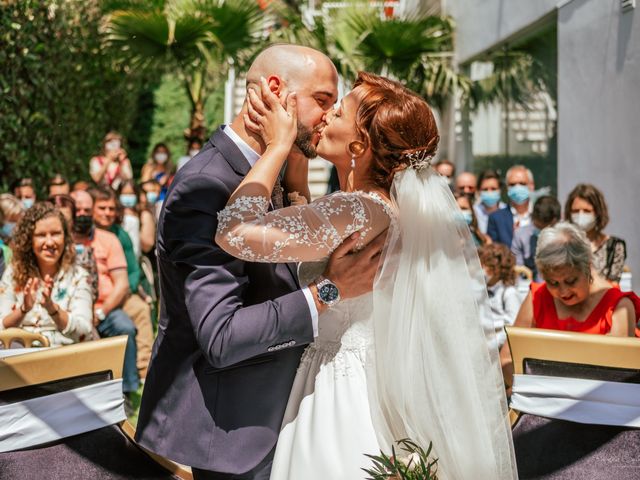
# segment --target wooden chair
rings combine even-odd
[[[48,338],[41,334],[27,331],[23,329],[13,327],[0,331],[0,341],[5,349],[9,349],[14,342],[20,344],[25,348],[30,348],[34,346],[49,347],[50,343]],[[34,343],[39,343],[39,345],[34,345]]]
[[[518,265],[514,266],[514,271],[519,275],[523,276],[527,280],[530,282],[534,281],[533,280],[533,274],[531,270],[527,267],[523,265]]]
[[[118,424],[111,425],[37,446],[0,453],[0,480],[19,478],[43,478],[42,465],[47,465],[47,476],[52,478],[135,478],[174,479],[192,480],[190,469],[147,451],[135,443],[133,427],[126,420]],[[14,402],[29,400],[88,386],[101,382],[122,378],[123,361],[127,340],[126,335],[24,354],[0,359],[0,406]]]
[[[520,480],[529,478],[558,480],[582,478],[609,480],[640,478],[640,430],[626,427],[588,424],[549,418],[521,412],[511,409],[510,414]],[[522,375],[535,375],[640,384],[640,340],[635,339],[531,328],[506,327],[507,337],[511,351],[515,373]]]

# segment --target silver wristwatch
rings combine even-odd
[[[316,285],[318,293],[318,298],[320,302],[330,307],[335,306],[340,300],[340,293],[338,288],[330,279],[322,278]]]

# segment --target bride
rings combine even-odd
[[[360,73],[353,89],[327,117],[317,147],[318,154],[336,165],[342,191],[306,204],[271,211],[269,198],[296,135],[296,94],[288,94],[284,107],[262,79],[261,96],[250,90],[250,108],[244,124],[263,137],[267,149],[220,212],[216,241],[228,253],[251,262],[300,262],[300,284],[312,283],[323,271],[327,257],[343,240],[357,232],[360,247],[388,229],[387,238],[373,292],[354,299],[339,301],[339,288],[320,279],[314,292],[329,308],[320,313],[318,337],[304,352],[292,389],[276,449],[271,479],[350,480],[366,478],[363,468],[372,468],[367,454],[389,453],[395,441],[408,438],[425,448],[432,442],[440,479],[515,479],[517,473],[497,352],[490,350],[479,320],[479,298],[485,290],[481,267],[450,190],[429,164],[440,141],[433,113],[425,101],[398,83],[372,74]]]

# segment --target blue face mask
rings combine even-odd
[[[153,204],[157,202],[158,197],[158,193],[156,192],[147,192],[146,195],[148,203]]]
[[[473,215],[471,210],[463,210],[461,211],[462,217],[463,221],[464,220],[467,225],[471,225],[471,224],[473,220]]]
[[[480,197],[481,201],[485,206],[490,207],[497,205],[500,200],[501,195],[499,190],[492,191],[480,191]]]
[[[34,199],[30,198],[25,198],[21,200],[22,203],[26,210],[30,208],[34,205],[35,201]]]
[[[137,198],[135,194],[121,194],[119,198],[120,201],[123,206],[127,208],[133,208],[136,206],[137,202]]]
[[[517,205],[521,205],[528,201],[530,197],[530,191],[528,187],[524,185],[514,185],[508,188],[508,196],[511,201]]]
[[[12,222],[6,222],[2,225],[1,230],[2,234],[6,237],[11,237],[11,236],[16,224]]]

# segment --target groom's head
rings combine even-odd
[[[298,133],[295,144],[308,158],[316,157],[317,130],[323,123],[324,116],[333,106],[337,100],[337,89],[338,75],[335,67],[327,56],[313,48],[287,44],[270,46],[258,55],[247,73],[247,88],[254,88],[259,91],[260,77],[266,78],[271,90],[285,100],[287,93],[297,92]]]

